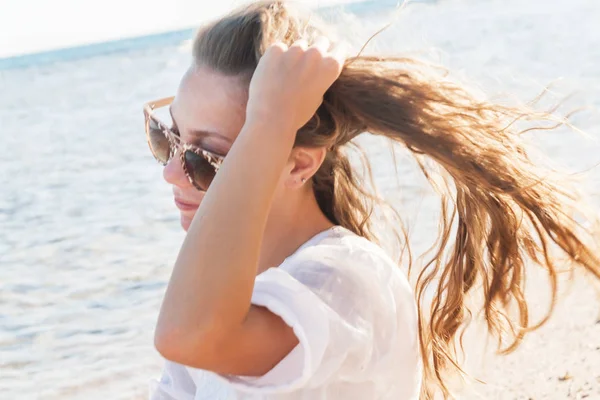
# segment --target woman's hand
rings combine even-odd
[[[339,51],[330,51],[330,41],[324,37],[318,37],[310,47],[305,40],[298,41],[288,48],[284,43],[277,43],[271,46],[262,57],[251,80],[246,115],[247,121],[267,121],[279,124],[285,130],[294,133],[308,122],[322,102],[324,94],[339,76],[342,70],[344,59]]]

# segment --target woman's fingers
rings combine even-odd
[[[323,36],[319,36],[313,42],[311,47],[313,47],[319,50],[321,54],[326,55],[329,51],[331,44],[331,42],[327,38]]]
[[[305,51],[308,47],[308,41],[306,40],[301,39],[293,43],[290,47],[290,49],[292,49],[297,48]]]
[[[329,52],[329,56],[337,61],[343,66],[345,62],[348,57],[349,51],[349,46],[343,43],[341,43],[336,45],[331,48]]]
[[[281,42],[276,42],[270,46],[265,53],[265,56],[270,50],[271,52],[275,51],[281,53],[285,52],[288,50],[288,46],[285,43]]]
[[[329,39],[323,36],[318,36],[313,42],[308,51],[312,49],[320,54],[323,60],[323,63],[329,67],[333,67],[339,74],[344,64],[347,55],[347,50],[346,46],[340,45],[332,45]]]

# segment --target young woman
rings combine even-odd
[[[559,175],[532,162],[513,122],[522,119],[552,120],[553,116],[491,104],[440,77],[426,75],[421,65],[410,59],[359,56],[345,60],[317,28],[276,0],[252,4],[200,29],[193,46],[194,62],[183,78],[175,97],[152,102],[145,107],[147,136],[154,156],[165,165],[164,178],[171,184],[186,236],[173,271],[156,326],[155,346],[167,360],[162,378],[152,390],[151,399],[330,399],[358,400],[431,398],[436,390],[449,397],[448,378],[459,371],[455,343],[470,317],[467,294],[480,301],[489,329],[513,348],[531,328],[523,293],[524,271],[536,263],[547,270],[556,293],[555,249],[573,263],[600,277],[600,265],[592,233],[581,226],[581,204]],[[408,148],[419,158],[435,162],[447,179],[448,194],[442,199],[443,212],[436,256],[420,273],[415,297],[399,268],[377,244],[371,211],[379,200],[362,186],[344,150],[361,134],[381,135]],[[174,126],[163,125],[154,113],[157,108],[169,106]],[[431,304],[425,307],[424,289],[434,281],[436,293]],[[433,172],[422,162],[424,172],[430,178]]]

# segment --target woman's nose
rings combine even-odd
[[[166,182],[173,185],[181,187],[187,187],[192,186],[187,177],[185,173],[181,162],[179,153],[177,152],[168,162],[163,171],[163,177]]]

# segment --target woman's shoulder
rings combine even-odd
[[[377,245],[343,228],[335,227],[303,245],[277,268],[270,268],[257,277],[253,295],[253,304],[267,308],[284,319],[294,330],[314,364],[308,368],[311,385],[320,384],[343,369],[345,376],[363,380],[374,379],[389,388],[393,381],[412,388],[418,372],[418,354],[417,319],[414,297],[406,279],[399,266]],[[398,376],[403,376],[402,382],[398,381]]]
[[[379,245],[340,226],[335,226],[321,233],[306,243],[284,261],[278,268],[294,274],[310,271],[315,268],[338,272],[350,275],[355,274],[368,273],[385,281],[392,276],[403,275],[399,267]]]
[[[348,302],[350,297],[354,299],[371,300],[371,304],[383,301],[389,303],[401,301],[412,301],[413,297],[412,291],[404,274],[400,268],[380,246],[340,226],[336,226],[310,240],[282,263],[277,269],[290,275],[302,284],[323,297],[336,297],[341,301]]]

